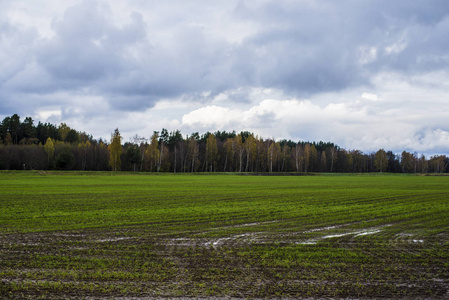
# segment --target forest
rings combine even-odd
[[[364,153],[359,150],[346,150],[331,142],[316,142],[266,139],[247,131],[237,132],[218,131],[201,134],[196,132],[184,137],[178,129],[170,132],[164,128],[160,131],[154,131],[148,139],[137,135],[125,143],[118,129],[114,129],[109,142],[101,139],[95,139],[90,135],[72,128],[63,123],[59,125],[39,122],[36,126],[32,117],[26,117],[22,122],[19,115],[15,114],[4,118],[0,124],[0,170],[57,170],[163,172],[240,172],[263,173],[302,172],[354,173],[377,172],[406,173],[449,173],[449,159],[444,155],[426,156],[404,151],[398,154],[383,149],[370,153]]]

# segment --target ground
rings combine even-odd
[[[370,298],[400,298],[444,299],[449,297],[449,264],[448,177],[388,176],[344,176],[266,177],[229,175],[225,176],[172,176],[80,174],[3,173],[0,182],[4,193],[0,198],[2,218],[0,226],[0,298],[25,299],[76,299],[84,297],[89,299],[230,298]]]

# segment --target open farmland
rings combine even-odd
[[[449,177],[441,176],[366,175],[312,176],[171,175],[167,174],[93,173],[0,172],[0,298],[80,298],[107,299],[113,297],[140,298],[209,297],[262,298],[342,297],[359,298],[449,298]]]

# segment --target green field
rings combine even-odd
[[[74,298],[108,299],[112,297],[147,298],[201,297],[268,298],[449,298],[449,176],[367,175],[269,176],[221,175],[194,175],[110,173],[0,172],[0,298]]]

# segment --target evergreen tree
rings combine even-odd
[[[130,145],[126,150],[126,159],[128,163],[132,165],[133,169],[133,172],[136,172],[136,165],[140,163],[141,159],[141,155],[140,150],[137,146],[138,145]]]
[[[33,123],[34,123],[33,119],[30,117],[26,117],[24,121],[21,123],[20,128],[20,139],[36,139],[36,129]]]

